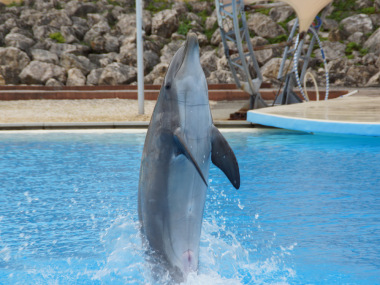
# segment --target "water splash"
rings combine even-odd
[[[219,225],[216,219],[205,220],[203,224],[200,246],[199,268],[198,273],[191,273],[184,284],[188,285],[203,284],[221,284],[225,285],[246,284],[287,284],[289,278],[294,276],[295,272],[285,264],[281,253],[291,254],[292,247],[282,247],[277,253],[272,249],[273,255],[261,262],[257,256],[257,250],[245,248],[233,233],[223,225]],[[124,216],[117,219],[101,238],[106,250],[106,261],[103,267],[95,273],[92,279],[105,283],[142,284],[172,284],[169,275],[166,271],[157,281],[151,277],[152,266],[146,259],[146,249],[142,244],[139,229],[139,222],[132,216]]]

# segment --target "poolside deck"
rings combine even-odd
[[[380,136],[380,89],[362,89],[356,94],[349,96],[345,96],[325,101],[318,101],[296,104],[279,106],[249,111],[247,115],[247,120],[252,123],[286,129],[316,133],[325,133],[355,135]]]

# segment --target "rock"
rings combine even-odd
[[[136,80],[137,76],[136,68],[119,63],[113,63],[104,68],[104,69],[99,79],[99,85],[116,85],[127,84],[132,82]]]
[[[326,41],[322,43],[322,46],[326,59],[330,61],[331,60],[337,59],[345,56],[345,53],[346,45],[339,42],[330,42]],[[322,61],[322,57],[320,49],[316,49],[318,50],[315,50],[316,58]]]
[[[50,86],[59,87],[63,86],[63,83],[53,78],[50,78],[50,80],[49,78],[45,84],[45,86]]]
[[[261,72],[263,76],[269,79],[277,79],[281,63],[282,59],[283,58],[272,58],[261,68]],[[286,63],[284,67],[284,71],[286,71],[288,67],[288,66],[291,62],[290,60],[286,60]],[[291,69],[293,67],[290,67],[290,71]]]
[[[343,57],[344,58],[339,58],[334,60],[330,60],[327,65],[327,69],[328,69],[330,74],[330,78],[334,78],[340,79],[347,71],[349,66],[347,58]]]
[[[76,37],[75,35],[76,33],[75,29],[70,26],[62,26],[60,30],[61,33],[65,40],[65,43],[71,44],[72,43],[78,43],[79,41]]]
[[[377,73],[370,78],[366,85],[368,87],[375,87],[380,86],[380,72]]]
[[[118,18],[124,14],[126,14],[126,9],[122,8],[124,7],[118,6],[114,6],[114,7],[111,12],[112,18],[113,21],[116,22]],[[147,10],[143,10],[143,14],[144,12],[145,11]]]
[[[330,31],[328,35],[328,40],[332,42],[342,41],[347,38],[343,31],[338,28],[335,28]]]
[[[217,17],[210,16],[209,18],[208,16],[205,22],[205,29],[207,30],[211,30],[215,27],[217,26]]]
[[[121,15],[118,19],[116,26],[117,31],[121,34],[129,36],[135,34],[136,28],[136,21],[135,17],[137,17],[133,14],[124,14],[126,15]]]
[[[136,44],[134,43],[127,43],[120,48],[120,52],[118,56],[117,57],[117,62],[128,65],[136,65],[137,61],[137,51]]]
[[[7,20],[4,24],[5,28],[8,30],[10,30],[14,28],[15,27],[19,27],[19,21],[17,19],[11,18]]]
[[[49,78],[54,78],[61,82],[66,82],[66,72],[62,67],[49,63],[37,61],[31,61],[28,66],[25,67],[20,74],[20,78],[23,84],[45,84]]]
[[[87,17],[87,22],[90,28],[102,22],[108,23],[108,21],[106,17],[106,14],[88,14]]]
[[[373,6],[373,1],[371,0],[356,0],[355,3],[355,9],[359,9],[368,8]]]
[[[0,86],[2,86],[6,85],[6,82],[3,76],[0,74]]]
[[[19,73],[30,63],[30,59],[26,53],[18,49],[13,47],[9,47],[5,48],[0,46],[0,73],[4,79],[7,84],[18,84],[20,80],[19,77]]]
[[[294,19],[290,21],[289,21],[286,26],[287,26],[287,30],[290,32],[295,24],[297,20],[298,19]]]
[[[354,42],[360,45],[362,45],[365,39],[365,37],[363,33],[361,32],[357,32],[353,33],[353,34],[349,36],[347,40],[350,42]]]
[[[357,15],[351,16],[341,21],[340,24],[342,27],[344,32],[350,35],[356,32],[361,32],[365,34],[369,33],[373,31],[373,25],[371,20],[369,16],[365,14],[359,14]]]
[[[192,6],[192,11],[195,13],[199,13],[205,11],[208,13],[206,14],[210,14],[212,10],[211,9],[211,5],[206,1],[198,1],[194,0],[196,1],[187,2]]]
[[[6,22],[7,20],[12,19],[16,20],[17,18],[17,16],[11,13],[2,13],[4,12],[0,13],[0,23],[2,23],[2,24]]]
[[[68,70],[68,76],[66,84],[68,86],[82,86],[86,84],[86,78],[81,71],[77,68],[73,68]]]
[[[275,38],[281,35],[286,34],[286,32],[283,28],[273,21],[270,17],[260,13],[255,13],[249,15],[247,22],[248,29],[253,32],[259,36],[267,38]]]
[[[97,5],[95,3],[78,1],[71,1],[66,4],[65,10],[66,12],[69,16],[84,17],[88,16],[86,15],[88,14],[95,13],[99,12],[98,9]]]
[[[157,64],[149,74],[144,77],[144,83],[146,84],[161,84],[163,81],[165,75],[169,65],[169,63],[164,62],[166,63],[161,63]],[[154,83],[155,81],[156,80],[157,80],[156,83]]]
[[[195,14],[191,12],[187,12],[189,13],[186,13],[185,18],[190,22],[194,21],[199,25],[203,24],[202,23],[202,18]]]
[[[72,17],[72,19],[73,23],[72,28],[75,32],[75,36],[80,40],[84,40],[83,39],[89,28],[88,24],[86,20],[78,17]]]
[[[33,33],[28,30],[23,29],[18,27],[15,27],[8,33],[13,34],[20,34],[31,39],[33,39]]]
[[[270,49],[258,50],[254,52],[255,54],[256,60],[258,61],[259,65],[263,65],[267,62],[272,58],[274,57],[274,54],[273,49],[269,48]],[[261,46],[269,44],[268,40],[265,39],[261,37],[255,37],[251,39],[252,46],[255,47]]]
[[[175,2],[172,7],[172,9],[174,9],[177,13],[177,14],[181,15],[187,13],[188,11],[188,9],[185,3],[183,2]]]
[[[143,57],[144,67],[144,73],[146,74],[153,70],[154,66],[156,66],[160,61],[159,56],[155,53],[151,51],[147,50],[149,51],[144,51]]]
[[[211,51],[205,52],[200,58],[201,65],[205,73],[206,77],[210,76],[211,72],[215,71],[217,68],[217,64],[219,59],[216,55],[215,51],[213,50]]]
[[[142,27],[145,32],[149,34],[151,34],[150,33],[152,29],[152,16],[150,12],[146,10],[143,10],[143,19]]]
[[[221,70],[217,70],[212,72],[211,72],[209,77],[207,79],[208,84],[213,84],[226,83],[231,84],[235,83],[233,76],[231,72],[232,71]]]
[[[167,40],[159,36],[155,35],[149,35],[151,36],[147,37],[146,38],[144,41],[144,50],[150,50],[156,53],[156,54],[160,54],[161,49],[162,49],[167,42]]]
[[[33,6],[36,10],[40,11],[44,11],[49,10],[54,8],[54,1],[48,1],[38,0],[34,0]]]
[[[379,68],[380,70],[380,57],[378,57],[378,59],[376,61],[375,66]]]
[[[26,9],[22,11],[20,15],[20,20],[22,20],[26,25],[31,26],[36,25],[40,25],[39,21],[43,18],[43,13],[34,9]],[[1,19],[3,23],[5,20]]]
[[[372,22],[374,26],[375,27],[379,27],[380,25],[380,14],[378,13],[373,13],[375,14],[370,14],[369,17],[370,17]],[[380,9],[380,8],[378,8],[378,12]]]
[[[176,32],[171,35],[171,39],[172,41],[176,41],[180,40],[184,41],[186,40],[186,36],[181,34],[179,34]]]
[[[183,44],[185,42],[181,41],[173,41],[166,45],[165,45],[161,51],[161,55],[160,60],[162,63],[170,63],[174,55],[177,51]]]
[[[368,39],[364,44],[364,48],[368,49],[369,51],[374,53],[376,54],[380,54],[380,28],[378,28]]]
[[[67,71],[73,68],[76,68],[80,70],[85,75],[87,75],[94,67],[94,66],[87,57],[81,56],[77,56],[73,54],[67,53],[61,55],[60,64],[63,68]]]
[[[367,84],[372,75],[366,66],[360,66],[352,65],[354,66],[349,67],[347,73],[346,73],[344,78],[345,84],[353,86],[363,86]]]
[[[88,58],[95,66],[100,67],[105,67],[115,61],[116,61],[119,55],[118,53],[112,52],[111,53],[101,54],[89,54]]]
[[[380,0],[375,0],[374,3],[374,7],[379,10],[380,8]]]
[[[38,49],[35,49],[31,50],[32,59],[37,61],[51,63],[57,65],[58,65],[59,61],[58,57],[56,54],[46,50]]]
[[[179,24],[177,12],[175,10],[171,10],[167,9],[159,12],[155,14],[152,20],[152,33],[165,38],[169,38],[173,32],[177,31]]]
[[[114,36],[107,34],[104,36],[105,40],[105,49],[104,47],[105,52],[109,53],[110,52],[119,52],[119,46],[120,46],[118,38]]]
[[[230,71],[230,68],[227,57],[224,54],[222,57],[217,59],[217,68],[215,69],[219,70],[223,70]]]
[[[49,16],[53,18],[52,19],[49,24],[51,26],[59,29],[63,26],[70,26],[73,24],[72,21],[65,12],[64,10],[60,10],[60,11],[53,12],[49,12]]]
[[[208,45],[209,42],[207,37],[206,35],[202,33],[198,33],[197,35],[198,41],[200,46],[203,47],[207,45]]]
[[[327,18],[323,20],[323,23],[322,28],[325,30],[330,31],[334,29],[338,29],[339,27],[339,23],[337,21],[332,19],[327,19]]]
[[[220,58],[224,56],[225,56],[225,49],[223,43],[221,42],[218,47],[217,50],[217,56]],[[232,50],[236,50],[236,47],[234,43],[228,41],[227,44],[230,51]]]
[[[49,38],[49,35],[53,33],[59,32],[59,30],[55,28],[45,25],[40,26],[38,25],[34,25],[32,29],[34,37],[35,38],[41,41],[47,38]]]
[[[86,85],[94,86],[99,84],[99,79],[104,69],[102,68],[97,68],[92,70],[87,77]]]
[[[210,43],[215,46],[219,45],[222,41],[221,34],[219,29],[216,29],[211,38]]]
[[[363,65],[368,66],[373,65],[371,66],[376,66],[376,61],[378,60],[379,56],[373,53],[369,53],[367,54],[366,55],[362,57],[362,61]]]
[[[97,52],[103,52],[105,48],[105,44],[106,40],[104,39],[104,35],[109,32],[110,32],[111,29],[106,21],[101,21],[93,26],[85,35],[84,37],[84,41],[91,47],[91,49]]]
[[[50,42],[49,45],[49,50],[54,53],[60,56],[65,53],[69,53],[77,55],[85,55],[89,53],[90,52],[90,48],[87,46],[78,44],[74,44],[58,43]]]
[[[287,7],[279,7],[273,8],[269,11],[269,15],[273,20],[274,21],[278,23],[283,22],[289,18],[290,16],[294,14],[294,10],[289,6],[285,6]]]
[[[5,41],[6,46],[13,47],[20,49],[26,52],[28,52],[31,46],[35,44],[35,41],[21,34],[15,33],[11,33],[7,35],[6,34]]]

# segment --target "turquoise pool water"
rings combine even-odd
[[[199,274],[190,276],[187,284],[380,284],[380,139],[368,137],[344,137],[315,135],[277,130],[252,130],[244,132],[224,132],[239,161],[241,173],[241,190],[235,191],[220,170],[212,166],[201,241]],[[0,132],[0,284],[153,284],[138,233],[137,206],[136,200],[141,153],[145,136],[145,132],[106,131],[98,132]]]

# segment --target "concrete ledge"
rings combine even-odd
[[[352,135],[375,136],[380,136],[380,123],[360,122],[326,121],[328,120],[317,120],[302,118],[295,118],[284,116],[260,113],[251,111],[249,111],[247,115],[247,120],[250,122],[262,125],[286,129],[314,133],[324,133],[337,134]]]
[[[134,122],[88,122],[66,123],[22,123],[0,124],[0,130],[59,130],[82,129],[147,129],[149,125],[149,121],[136,121]],[[219,128],[247,128],[252,127],[252,124],[246,121],[214,121],[214,125]]]

